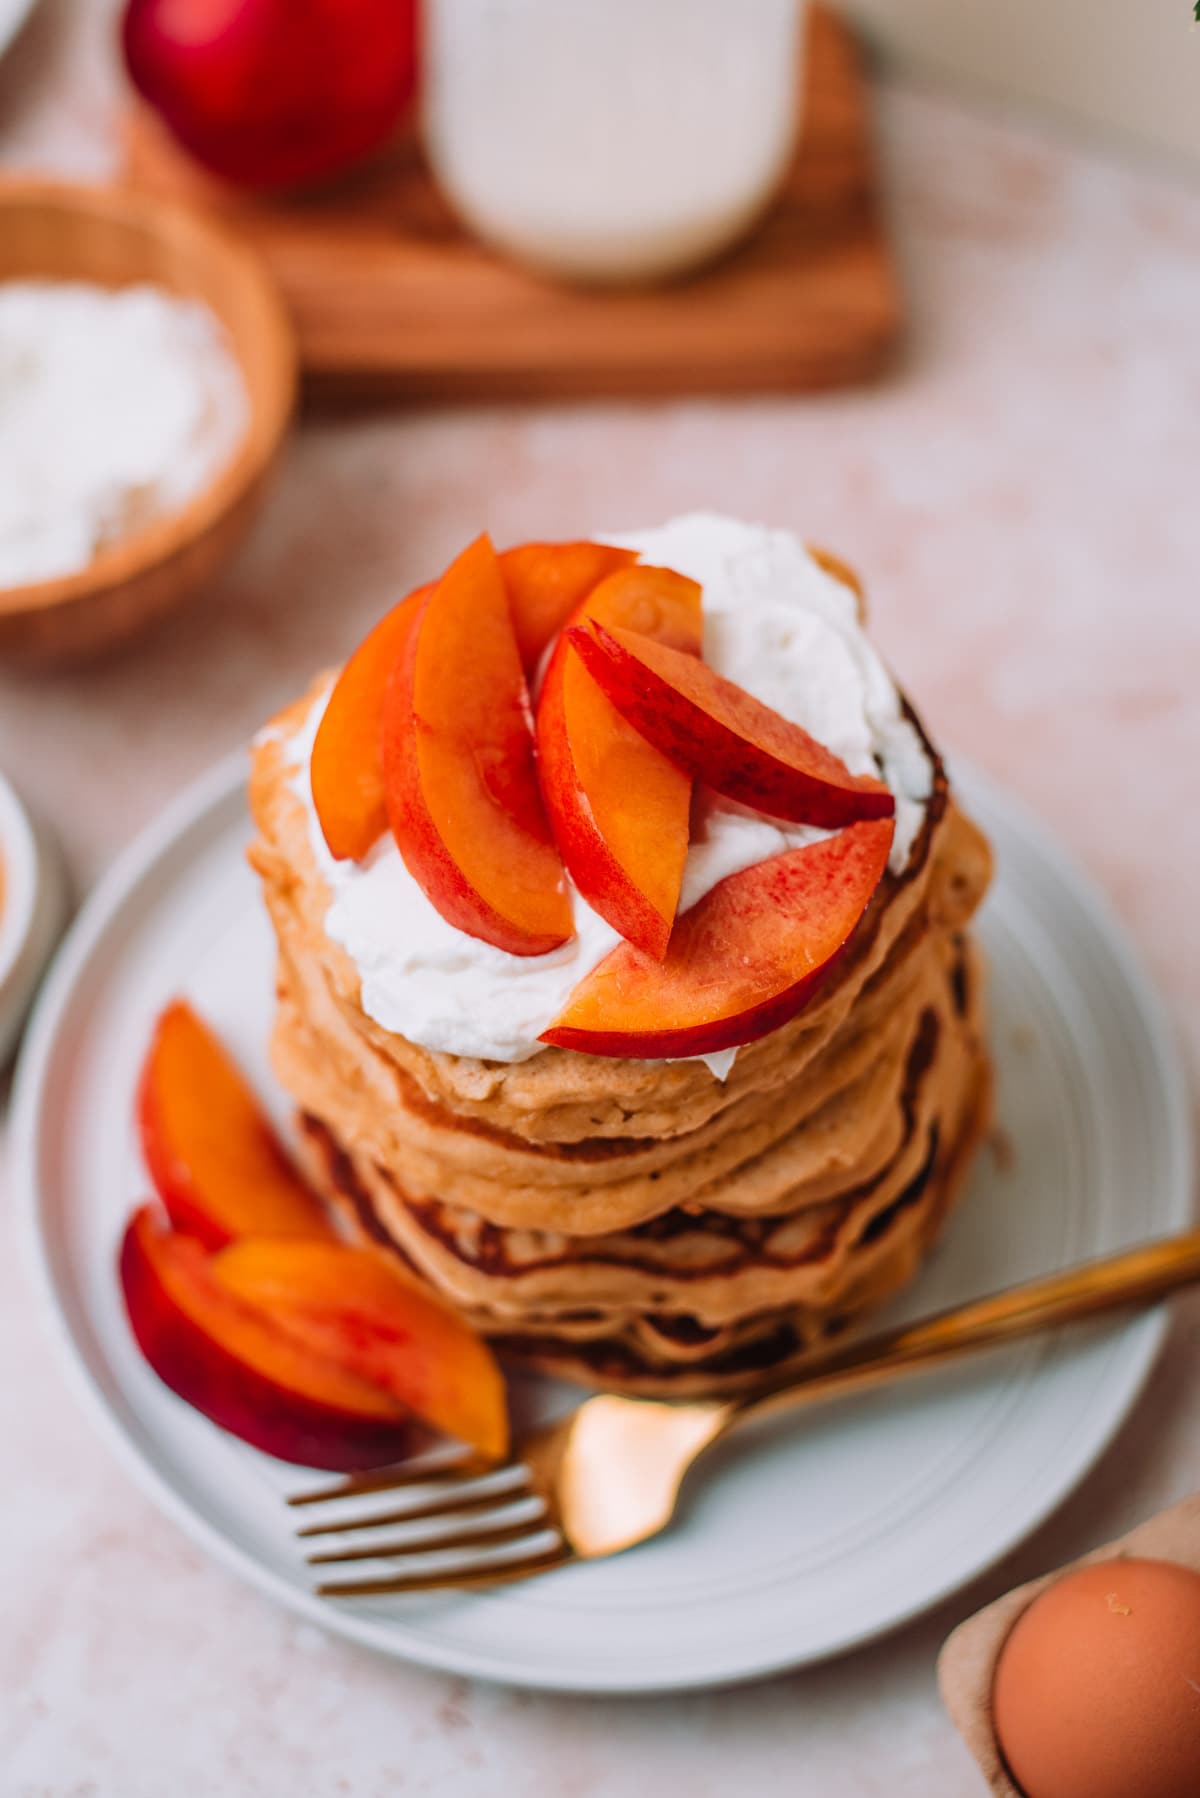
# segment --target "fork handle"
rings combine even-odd
[[[766,1384],[730,1403],[728,1424],[792,1407],[814,1404],[883,1386],[906,1375],[943,1366],[973,1351],[1017,1340],[1052,1327],[1101,1315],[1121,1308],[1147,1304],[1200,1280],[1200,1234],[1197,1230],[1125,1251],[1022,1284],[916,1322],[871,1337],[824,1358],[807,1371]]]

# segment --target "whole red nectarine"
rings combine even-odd
[[[185,147],[204,166],[227,180],[252,187],[285,187],[311,183],[339,173],[381,146],[396,128],[415,90],[417,64],[416,0],[129,0],[122,27],[125,58],[135,85]]]

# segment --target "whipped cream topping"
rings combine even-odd
[[[919,735],[903,715],[897,690],[858,623],[855,595],[821,568],[793,535],[707,514],[691,514],[657,529],[617,534],[604,539],[637,549],[645,562],[667,566],[698,581],[703,589],[705,658],[710,665],[825,743],[856,773],[875,773],[885,780],[897,800],[891,868],[901,871],[920,829],[933,773]],[[291,785],[305,807],[312,853],[332,896],[324,929],[352,960],[361,979],[363,1008],[379,1025],[429,1049],[500,1062],[519,1062],[543,1050],[537,1038],[561,1011],[573,987],[622,939],[573,891],[576,938],[540,958],[512,955],[457,930],[440,916],[405,866],[390,836],[380,840],[362,863],[334,860],[325,844],[311,796],[311,750],[329,694],[320,694],[302,728],[284,747],[294,770]],[[680,904],[684,911],[727,875],[830,833],[813,827],[782,824],[715,799],[701,836],[689,846]],[[737,1051],[702,1058],[719,1078],[726,1078]]]

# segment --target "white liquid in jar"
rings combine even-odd
[[[471,229],[509,253],[560,274],[591,280],[647,279],[669,275],[711,256],[741,235],[768,204],[788,164],[796,138],[804,5],[802,0],[428,0],[426,12],[425,136],[434,172]]]

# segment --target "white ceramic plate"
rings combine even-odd
[[[59,853],[45,826],[29,814],[12,785],[0,774],[0,1067],[6,1065],[40,977],[61,934],[67,911],[67,886]]]
[[[375,1649],[459,1672],[537,1687],[604,1692],[678,1689],[747,1678],[817,1660],[897,1625],[976,1575],[1039,1523],[1091,1466],[1135,1400],[1163,1338],[1161,1315],[1059,1335],[803,1420],[782,1420],[726,1444],[673,1533],[628,1555],[489,1594],[328,1603],[312,1597],[280,1495],[308,1480],[223,1436],[162,1388],[137,1356],[120,1305],[113,1259],[124,1216],[145,1190],[131,1124],[131,1094],[154,1015],[181,988],[226,1036],[267,1091],[266,1047],[272,1000],[272,939],[242,854],[248,838],[240,764],[224,766],[180,800],[107,877],[77,923],[45,991],[19,1072],[12,1134],[18,1184],[44,1300],[79,1387],[140,1482],[197,1540],[297,1611]],[[898,1313],[911,1316],[1186,1224],[1190,1210],[1190,1138],[1184,1085],[1160,1007],[1117,927],[1081,877],[1023,812],[978,779],[963,774],[959,786],[996,846],[1000,877],[981,924],[992,967],[1001,1122],[1013,1149],[1007,1172],[986,1151],[944,1244]]]
[[[0,0],[0,56],[4,53],[17,34],[33,7],[35,0]]]

